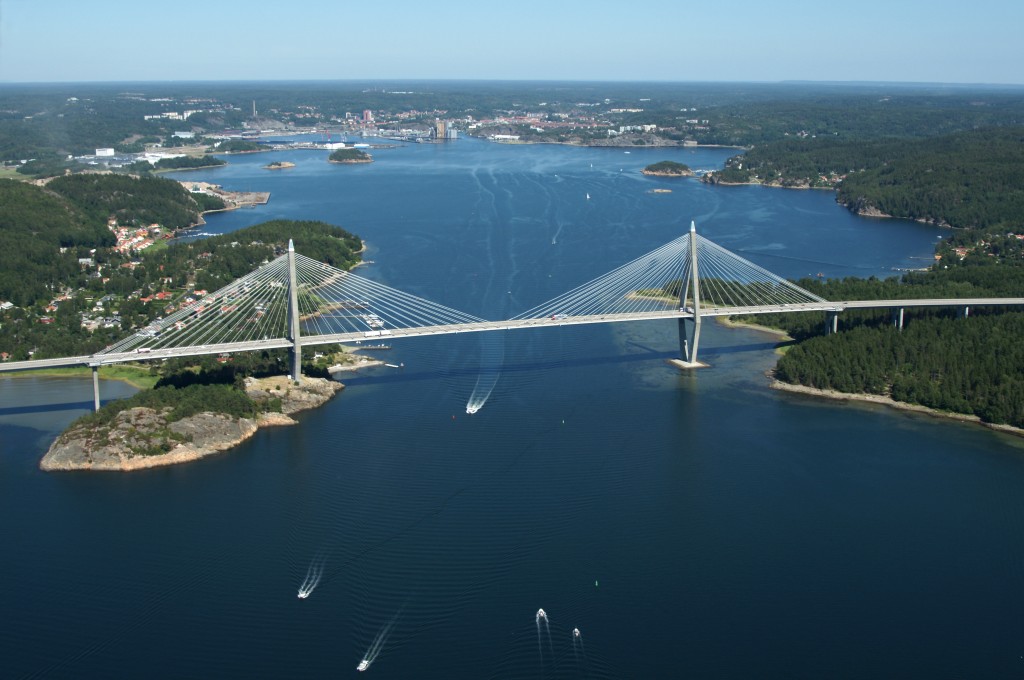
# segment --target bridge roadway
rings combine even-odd
[[[303,347],[372,340],[545,327],[665,319],[693,318],[693,312],[687,309],[670,309],[663,311],[574,316],[556,314],[549,317],[476,322],[408,328],[396,328],[380,331],[350,332],[326,335],[302,336],[299,341]],[[182,357],[290,348],[293,342],[285,338],[280,338],[150,350],[144,349],[127,352],[0,363],[0,372],[5,372],[74,366],[94,366]],[[896,309],[918,307],[1024,306],[1024,298],[965,298],[953,299],[855,300],[741,307],[701,305],[700,317],[752,315],[772,313],[825,311],[838,313],[848,309]]]

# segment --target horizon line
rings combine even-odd
[[[712,85],[721,84],[750,85],[808,85],[938,87],[1024,88],[1024,83],[918,81],[896,80],[819,80],[797,79],[767,80],[672,80],[668,79],[634,80],[601,79],[505,78],[447,78],[399,77],[390,76],[340,79],[333,78],[255,79],[224,78],[220,79],[122,79],[98,80],[0,80],[0,86],[61,85],[79,86],[86,85],[147,84],[263,84],[310,83],[358,83],[362,84],[376,82],[429,83],[543,83],[616,84],[654,85],[687,84]]]

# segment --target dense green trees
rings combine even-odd
[[[353,163],[370,162],[372,159],[370,155],[359,149],[351,148],[343,148],[335,150],[331,153],[328,160],[337,163]]]
[[[154,166],[156,170],[174,170],[204,168],[226,165],[226,161],[209,155],[201,156],[184,156],[165,158],[158,160]]]
[[[693,174],[688,165],[672,161],[666,160],[646,166],[642,172],[645,174],[666,175],[689,176]]]
[[[1024,345],[1019,341],[1024,335],[1024,314],[1014,312],[963,319],[937,318],[914,320],[901,331],[892,326],[875,328],[861,327],[834,335],[812,338],[790,349],[778,362],[777,377],[783,381],[845,392],[887,395],[897,400],[955,412],[977,415],[987,422],[1006,423],[1024,428]]]
[[[876,211],[897,217],[923,220],[957,227],[1002,228],[1020,225],[1024,207],[1024,127],[1000,127],[961,132],[943,137],[906,140],[883,139],[849,141],[841,138],[787,139],[762,145],[729,160],[726,168],[707,181],[747,182],[755,180],[787,186],[838,186],[838,201],[857,211]]]
[[[19,306],[29,305],[42,298],[50,298],[59,287],[75,279],[80,271],[78,258],[89,254],[89,249],[113,245],[114,237],[104,224],[90,219],[86,211],[53,191],[12,180],[0,180],[0,300],[9,301]]]
[[[987,422],[1006,423],[1024,427],[1024,345],[1018,341],[1024,331],[1024,312],[976,308],[968,319],[958,319],[954,310],[914,308],[908,304],[903,331],[893,325],[890,311],[846,311],[840,317],[840,333],[824,336],[824,314],[784,314],[749,317],[750,321],[783,329],[799,341],[778,361],[777,376],[782,381],[845,392],[887,395],[901,401],[978,416]],[[1024,297],[1024,265],[997,262],[994,258],[979,258],[972,264],[965,263],[905,275],[900,279],[801,280],[797,283],[828,300],[984,297]]]
[[[267,149],[268,147],[252,141],[241,139],[234,139],[232,140],[225,140],[217,144],[216,149],[218,153],[233,153],[262,151]]]
[[[956,135],[918,142],[900,154],[888,154],[884,162],[861,166],[866,171],[849,174],[839,186],[839,201],[853,207],[874,207],[886,214],[947,224],[956,227],[1011,227],[1021,225],[1024,212],[1024,128],[1014,127],[964,132]]]
[[[155,223],[170,229],[184,228],[196,223],[202,210],[209,204],[206,198],[199,199],[176,181],[150,177],[135,177],[111,174],[75,174],[56,178],[47,184],[48,189],[63,196],[85,213],[92,223],[106,230],[107,219],[115,217],[119,224],[146,226]],[[212,205],[224,205],[219,200]]]

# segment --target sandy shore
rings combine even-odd
[[[746,328],[769,334],[774,336],[783,342],[788,342],[794,339],[785,332],[779,329],[744,321],[738,321],[734,320],[730,317],[715,317],[716,322],[726,327],[735,328]]]

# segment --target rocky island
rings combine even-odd
[[[640,172],[645,175],[649,176],[670,177],[691,177],[695,174],[687,165],[671,161],[663,161],[647,166]]]
[[[294,163],[286,161],[274,161],[265,166],[264,165],[264,169],[273,170],[277,170],[291,168],[295,167]]]
[[[255,412],[244,414],[202,411],[177,419],[175,406],[132,406],[119,411],[110,419],[83,418],[58,437],[40,462],[41,470],[88,470],[129,471],[188,462],[229,449],[251,437],[261,427],[296,424],[291,414],[317,407],[325,403],[344,387],[341,383],[327,379],[307,377],[299,384],[292,383],[287,376],[245,379],[245,396],[259,407]]]

